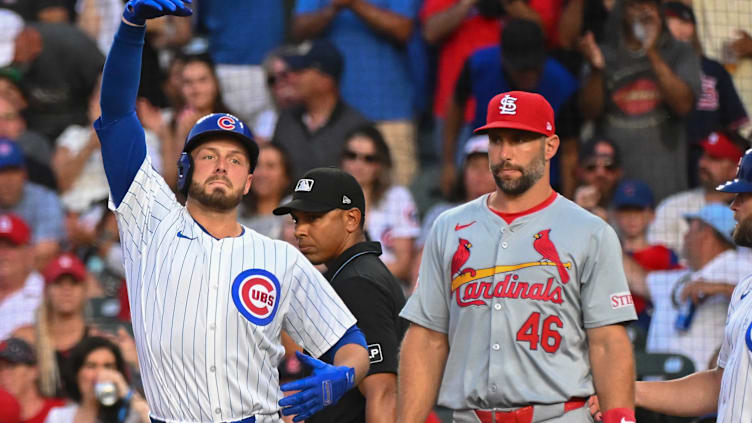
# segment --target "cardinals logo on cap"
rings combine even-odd
[[[516,104],[517,98],[507,94],[500,101],[499,111],[502,115],[506,114],[507,115],[516,115],[517,111],[517,106]]]

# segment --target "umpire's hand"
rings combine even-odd
[[[343,366],[337,367],[296,351],[296,355],[301,362],[313,369],[313,374],[305,378],[285,384],[280,387],[282,391],[300,390],[301,391],[279,400],[279,405],[283,407],[282,411],[283,415],[296,415],[293,421],[298,422],[311,416],[327,406],[335,403],[350,389],[354,386],[354,368]]]
[[[130,0],[126,5],[123,14],[123,18],[129,23],[136,25],[144,25],[147,19],[155,18],[167,15],[184,16],[191,16],[192,10],[187,6],[192,0]]]

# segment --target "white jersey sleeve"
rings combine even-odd
[[[304,257],[298,251],[293,249],[297,259],[293,265],[290,277],[289,302],[289,308],[285,314],[283,327],[296,343],[300,345],[314,357],[319,357],[330,349],[356,321],[354,317],[323,275]]]
[[[152,238],[156,226],[171,212],[182,207],[177,201],[174,194],[170,189],[161,175],[152,167],[150,158],[147,154],[121,203],[117,207],[110,197],[109,208],[116,213],[120,235],[121,244],[123,248],[126,270],[129,263],[135,263],[143,251],[146,243]]]

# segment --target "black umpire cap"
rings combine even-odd
[[[353,176],[339,169],[332,167],[322,167],[313,169],[304,174],[297,182],[291,201],[275,209],[272,213],[279,215],[289,214],[293,210],[316,213],[323,213],[335,209],[349,210],[356,207],[361,211],[361,215],[365,217],[365,199],[362,189]]]

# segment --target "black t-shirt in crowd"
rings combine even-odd
[[[370,361],[369,375],[380,373],[397,373],[398,363],[398,349],[409,323],[398,315],[406,301],[400,284],[378,257],[382,253],[380,242],[361,242],[349,248],[329,266],[325,277],[350,310],[357,320],[357,325],[365,335],[368,346]],[[347,392],[335,405],[328,407],[306,420],[309,423],[346,423],[365,422],[365,399],[357,387]]]

